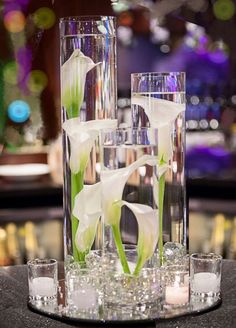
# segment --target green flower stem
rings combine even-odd
[[[158,244],[160,260],[160,264],[162,265],[163,261],[163,209],[164,201],[165,183],[165,174],[162,174],[162,175],[159,180],[159,196],[158,200],[159,214],[159,239]]]
[[[71,173],[71,212],[73,209],[76,195],[83,189],[83,186],[84,172],[80,171],[79,172],[75,174]],[[79,221],[76,217],[71,214],[72,232],[72,240],[73,256],[75,261],[78,261],[83,262],[85,257],[85,253],[82,253],[78,251],[75,243],[75,237],[79,223]]]
[[[111,226],[114,238],[118,253],[124,273],[130,274],[131,273],[129,267],[124,250],[121,237],[120,230],[118,225],[115,224]]]
[[[134,271],[133,274],[136,276],[138,276],[140,272],[140,271],[142,268],[144,264],[142,258],[143,257],[139,257]]]

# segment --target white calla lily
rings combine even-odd
[[[102,195],[104,214],[104,218],[105,224],[110,225],[118,225],[120,218],[120,206],[119,202],[122,198],[123,190],[126,183],[131,174],[137,169],[141,166],[145,165],[145,164],[153,166],[157,165],[157,157],[150,155],[144,155],[128,166],[123,168],[112,170],[101,170]]]
[[[108,119],[104,120],[93,120],[85,122],[80,122],[80,118],[74,118],[67,120],[63,123],[62,127],[69,137],[71,150],[70,161],[70,166],[72,173],[76,174],[80,171],[84,171],[87,165],[90,153],[95,141],[99,134],[99,131],[103,129],[109,129],[117,127],[117,120]]]
[[[112,170],[101,170],[102,196],[103,206],[104,222],[106,225],[110,225],[112,229],[114,239],[120,259],[124,272],[130,274],[130,269],[127,261],[122,243],[119,224],[121,216],[121,201],[124,187],[131,174],[137,169],[141,166],[146,164],[154,166],[157,165],[157,157],[150,155],[144,155],[128,166],[123,168]]]
[[[97,65],[101,63],[94,63],[92,59],[84,55],[80,49],[75,49],[69,59],[62,65],[61,70],[61,87],[62,93],[61,97],[62,101],[62,105],[66,108],[69,117],[74,117],[78,116],[83,101],[84,95],[84,90],[86,78],[86,74]]]
[[[158,204],[159,214],[159,249],[160,260],[162,264],[163,246],[163,209],[165,189],[165,173],[169,166],[169,164],[172,158],[173,149],[172,142],[172,123],[175,121],[179,114],[185,111],[185,104],[179,104],[172,101],[151,97],[136,94],[131,98],[132,105],[136,105],[141,106],[144,110],[149,120],[150,126],[154,128],[158,128],[158,175],[159,181],[154,181],[154,196],[155,202]]]
[[[185,111],[185,104],[181,104],[166,100],[157,98],[139,95],[136,95],[131,98],[132,105],[137,105],[143,108],[149,120],[151,127],[160,128],[158,127],[164,126],[175,120],[180,113],[184,111]]]
[[[155,251],[157,245],[159,233],[158,232],[158,210],[155,210],[151,207],[146,205],[134,203],[130,203],[125,201],[121,201],[121,206],[125,205],[132,211],[136,218],[138,223],[138,241],[137,248],[138,258],[135,270],[134,269],[134,274],[138,274],[141,269],[147,260],[151,258]]]
[[[137,105],[143,108],[149,120],[150,126],[154,128],[158,128],[158,150],[159,158],[168,163],[171,158],[172,154],[172,142],[171,138],[172,130],[171,124],[177,117],[181,112],[185,111],[185,104],[179,104],[172,101],[151,97],[139,95],[134,95],[131,100],[133,105]]]
[[[75,198],[75,201],[73,211],[73,215],[79,220],[79,224],[76,232],[75,239],[75,243],[77,248],[79,252],[86,252],[90,250],[94,241],[96,233],[97,227],[98,222],[101,215],[101,184],[100,182],[93,185],[84,185],[83,189],[81,190]]]

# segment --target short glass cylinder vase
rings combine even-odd
[[[159,234],[159,217],[157,200],[158,196],[157,181],[159,171],[158,162],[158,133],[157,129],[140,128],[142,129],[118,129],[102,133],[102,155],[103,159],[101,173],[102,197],[102,207],[104,227],[104,247],[103,258],[107,259],[107,265],[104,274],[104,300],[108,305],[115,306],[134,307],[140,305],[152,304],[160,298],[160,286],[159,259],[157,251],[157,246]]]
[[[74,261],[84,263],[85,255],[89,253],[92,248],[100,249],[102,244],[102,233],[100,220],[91,216],[94,224],[92,228],[88,225],[86,214],[90,205],[86,201],[90,193],[90,184],[96,189],[96,183],[100,180],[99,173],[100,162],[99,153],[99,130],[117,127],[116,114],[116,99],[117,95],[116,84],[116,51],[115,18],[103,16],[75,17],[61,18],[60,23],[61,63],[61,96],[62,118],[64,177],[64,242],[65,260],[67,264]]]
[[[161,263],[165,261],[163,257],[163,244],[167,242],[173,242],[173,247],[177,244],[187,245],[187,229],[185,177],[184,162],[185,164],[185,73],[181,72],[159,73],[156,72],[152,73],[135,73],[131,75],[131,96],[132,120],[134,128],[147,126],[158,129],[158,165],[165,168],[165,172],[158,175],[158,189],[159,229],[160,235],[158,245]]]

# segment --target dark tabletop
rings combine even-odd
[[[65,324],[47,317],[31,312],[27,307],[28,286],[27,281],[27,266],[14,266],[12,267],[4,267],[0,268],[0,328],[59,328],[74,327],[71,325]],[[222,304],[218,309],[201,315],[184,317],[172,320],[158,322],[155,327],[162,328],[217,328],[221,327],[228,328],[232,328],[236,327],[236,261],[230,261],[228,260],[223,262],[222,288],[223,300]],[[151,323],[146,325],[141,325],[145,328],[154,328],[156,325]],[[92,328],[92,326],[85,325],[81,325],[81,328]],[[138,323],[133,327],[142,328]]]

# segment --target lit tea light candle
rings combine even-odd
[[[167,284],[165,291],[165,300],[167,304],[176,305],[182,305],[188,303],[189,299],[189,286],[178,286],[180,285],[168,286]]]
[[[192,288],[193,292],[198,293],[210,293],[210,292],[214,293],[218,293],[220,290],[220,277],[216,277],[218,276],[214,273],[208,272],[200,272],[194,274],[192,284]]]
[[[31,280],[29,280],[29,288],[30,294],[31,296],[50,297],[56,297],[57,291],[57,287],[53,278],[47,277],[38,277]]]

